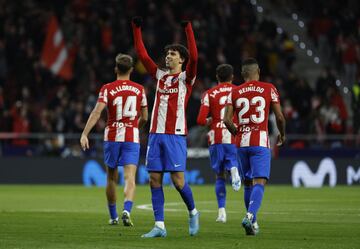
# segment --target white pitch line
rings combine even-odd
[[[265,212],[267,211],[261,212],[261,214],[268,215],[288,215],[300,212],[305,212],[309,215],[326,216],[324,215],[341,216],[352,216],[357,215],[355,216],[360,216],[360,214],[348,213],[343,213],[321,212],[317,212],[316,209],[299,209],[301,210],[296,210],[293,212],[281,212],[283,211],[277,212]],[[166,208],[166,206],[180,206],[184,205],[183,202],[171,202],[165,204],[164,211],[173,212],[177,212],[181,211],[186,212],[186,210],[185,206],[182,208]],[[152,209],[152,204],[150,203],[151,204],[147,204],[137,205],[136,208],[138,209],[150,211],[154,211]],[[218,211],[215,207],[213,210],[205,209],[199,209],[200,212],[205,213],[217,213]],[[213,203],[215,202],[209,201],[198,201],[197,204],[208,204]],[[242,207],[241,210],[237,211],[225,211],[228,213],[238,213],[242,214],[243,212]],[[359,209],[348,209],[354,211],[359,211]]]

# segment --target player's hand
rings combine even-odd
[[[136,16],[132,18],[132,22],[134,23],[136,27],[141,27],[142,23],[142,17],[140,16]]]
[[[182,20],[181,22],[181,26],[184,28],[188,27],[186,26],[191,22],[187,20],[186,20]]]
[[[282,146],[284,143],[286,139],[285,135],[283,136],[280,134],[278,134],[278,139],[277,146]]]
[[[211,125],[213,120],[212,117],[208,117],[206,120],[206,125],[209,126]]]
[[[83,135],[81,135],[80,142],[81,147],[84,152],[86,149],[89,149],[89,141],[87,136]]]

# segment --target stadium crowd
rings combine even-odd
[[[235,84],[241,84],[240,71],[241,60],[248,57],[256,57],[261,67],[262,80],[271,82],[279,89],[287,122],[287,134],[317,134],[319,144],[326,134],[334,134],[359,133],[360,103],[360,90],[354,92],[353,110],[348,108],[335,82],[338,74],[344,71],[350,89],[358,83],[359,49],[360,18],[348,4],[342,7],[353,20],[344,19],[342,15],[334,11],[338,6],[332,1],[334,8],[329,9],[319,16],[308,12],[313,18],[308,27],[309,33],[324,51],[329,50],[329,55],[336,63],[327,65],[315,84],[311,85],[302,75],[297,75],[292,71],[292,66],[296,60],[295,45],[286,33],[278,34],[275,23],[267,19],[258,20],[252,5],[246,1],[155,1],[151,0],[105,1],[88,1],[84,0],[64,1],[37,1],[29,0],[19,2],[0,0],[0,31],[0,132],[31,133],[78,133],[82,131],[89,113],[97,101],[97,94],[103,83],[114,81],[114,57],[120,52],[135,55],[130,25],[131,16],[139,15],[144,17],[144,36],[145,44],[152,57],[161,65],[163,58],[153,57],[162,53],[162,49],[167,43],[178,42],[185,44],[183,32],[179,24],[182,19],[192,20],[199,53],[197,81],[190,99],[188,110],[189,146],[206,146],[206,139],[198,140],[205,131],[196,125],[196,118],[199,110],[201,94],[216,83],[215,69],[218,64],[225,63],[233,64],[235,71]],[[42,66],[40,60],[46,33],[46,28],[49,17],[53,14],[58,18],[67,45],[76,47],[73,77],[70,81],[61,79]],[[137,61],[132,79],[144,85],[147,92],[150,111],[152,106],[156,84],[146,73],[142,64]],[[44,151],[50,153],[56,149],[63,150],[64,144],[52,141],[47,141]],[[30,145],[32,140],[24,139],[11,140],[11,145],[20,147]],[[106,124],[104,119],[97,125],[95,133],[102,133]],[[306,146],[306,141],[292,141],[292,146],[302,148]],[[354,113],[354,126],[347,124],[350,111]],[[295,1],[299,10],[307,8],[305,2]],[[147,129],[142,138],[142,144],[146,145]],[[337,27],[337,32],[333,32],[333,26]],[[357,26],[347,23],[356,22]],[[323,44],[324,35],[327,43]]]

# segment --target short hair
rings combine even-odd
[[[124,54],[119,53],[115,58],[116,66],[117,69],[120,74],[124,74],[128,72],[133,66],[133,59],[130,55]]]
[[[216,69],[216,75],[218,79],[219,82],[226,82],[232,80],[233,74],[233,67],[229,64],[220,64]]]
[[[242,64],[242,67],[249,65],[258,65],[258,63],[256,59],[254,58],[248,58],[244,60]]]
[[[253,58],[248,58],[244,60],[242,64],[241,74],[243,78],[246,78],[253,74],[258,72],[259,66],[257,60]]]
[[[189,56],[189,54],[188,49],[184,46],[180,44],[170,44],[166,46],[165,45],[164,52],[165,50],[165,55],[169,50],[178,51],[179,53],[181,58],[184,59],[184,63],[188,60]]]

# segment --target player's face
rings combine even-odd
[[[166,64],[166,67],[170,69],[173,69],[177,67],[183,63],[183,59],[180,57],[180,53],[178,51],[172,50],[168,50],[166,54],[165,60]]]

